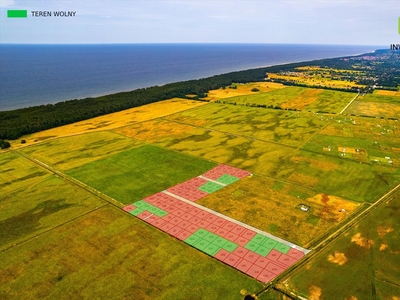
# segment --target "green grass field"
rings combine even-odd
[[[249,139],[244,137],[240,137],[230,134],[210,131],[203,134],[204,140],[197,140],[199,136],[195,136],[183,139],[173,139],[159,142],[160,145],[177,151],[197,156],[215,161],[227,164],[253,172],[264,174],[269,174],[276,164],[279,164],[281,157],[289,155],[294,149],[287,146],[256,140]]]
[[[286,87],[288,88],[274,90],[268,92],[237,96],[228,98],[221,100],[221,102],[224,101],[227,103],[246,104],[251,104],[280,106],[282,104],[299,97],[304,93],[308,91],[309,89],[298,87]]]
[[[240,291],[245,290],[251,293],[259,292],[264,286],[255,280],[194,249],[122,211],[112,207],[104,207],[43,234],[37,238],[0,253],[0,267],[2,271],[0,277],[0,298],[5,299],[164,299],[243,299]]]
[[[116,131],[122,134],[156,144],[158,146],[221,163],[227,164],[254,172],[268,172],[274,165],[278,163],[281,156],[288,155],[294,150],[291,147],[244,137],[229,133],[224,133],[190,125],[191,126],[166,120],[145,122],[140,125],[136,124]],[[163,129],[168,127],[172,129],[169,131]],[[161,130],[162,134],[158,134]]]
[[[313,103],[307,107],[307,110],[316,111],[320,111],[332,113],[338,113],[358,94],[350,92],[343,92],[331,90],[323,90],[323,92],[318,96],[318,100]]]
[[[400,197],[398,193],[394,200],[381,206],[358,225],[345,234],[324,250],[313,260],[290,277],[286,286],[291,290],[308,299],[314,292],[319,291],[320,299],[353,299],[375,299],[400,299],[400,245],[398,241],[400,237],[400,220],[394,212],[400,208]]]
[[[263,293],[262,294],[258,296],[258,300],[286,300],[286,298],[279,292],[273,289],[269,289]]]
[[[21,149],[20,151],[26,155],[33,157],[60,170],[65,170],[73,168],[92,161],[102,159],[116,153],[129,149],[140,146],[141,143],[126,137],[107,131],[90,133],[89,133],[60,138]]]
[[[370,118],[365,118],[352,116],[350,117],[338,117],[332,118],[332,122],[320,132],[321,135],[332,136],[333,139],[337,139],[334,137],[347,137],[349,141],[353,139],[358,140],[364,140],[366,145],[363,144],[358,146],[371,147],[376,150],[387,151],[398,151],[395,149],[400,148],[400,133],[397,129],[398,125],[398,121],[393,120]]]
[[[390,157],[393,162],[389,164],[387,158],[383,165],[388,166],[393,166],[391,173],[395,173],[397,168],[399,168],[400,166],[397,162],[400,158],[400,153],[392,150],[392,146],[398,146],[399,142],[394,140],[386,143],[376,143],[369,139],[363,139],[352,137],[346,137],[322,135],[318,135],[302,149],[336,157],[339,157],[351,159],[355,161],[367,162],[371,162],[371,156],[377,156],[383,159],[386,157]],[[343,157],[343,148],[347,149]],[[354,149],[358,149],[359,151],[354,153]],[[330,146],[330,151],[326,150]]]
[[[49,173],[44,169],[38,166],[26,159],[14,153],[4,153],[0,155],[0,164],[2,167],[0,173],[0,187],[1,191],[0,206],[0,250],[8,248],[17,243],[24,241],[61,224],[75,218],[92,210],[96,207],[104,205],[105,202]]]
[[[126,204],[135,202],[154,193],[158,192],[196,176],[200,175],[215,166],[217,164],[205,160],[150,145],[145,145],[114,154],[100,160],[93,161],[70,170],[66,171],[67,174],[121,202]]]
[[[331,90],[327,90],[299,87],[288,87],[283,89],[279,89],[264,93],[259,93],[252,95],[246,95],[227,98],[220,101],[223,103],[229,103],[239,105],[249,105],[247,106],[255,105],[278,106],[284,109],[288,108],[292,109],[314,111],[321,111],[333,113],[339,113],[356,95],[356,93],[344,92]]]
[[[314,134],[319,130],[323,128],[327,123],[314,116],[312,113],[302,113],[290,111],[258,108],[216,103],[211,103],[201,107],[172,115],[165,118],[165,119],[194,126],[200,126],[208,129],[261,140],[265,141],[269,141],[295,147],[299,146],[308,140]]]
[[[363,202],[373,202],[396,185],[400,180],[400,176],[399,169],[379,164],[366,164],[343,158],[301,150],[298,150],[289,157],[282,158],[279,165],[276,165],[272,171],[272,175],[277,179],[286,180],[322,192],[342,197],[343,198]]]

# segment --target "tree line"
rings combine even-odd
[[[279,110],[298,111],[302,111],[295,108],[283,108],[277,105],[271,105],[252,103],[241,103],[226,101],[217,100],[213,102],[217,104],[225,104],[250,107],[255,108],[259,108],[272,109]]]
[[[42,105],[6,111],[0,111],[0,139],[14,140],[24,135],[29,134],[64,125],[131,108],[176,97],[194,99],[185,95],[196,95],[195,99],[200,99],[207,96],[208,91],[232,85],[234,83],[246,83],[260,81],[264,80],[267,72],[275,72],[284,68],[290,69],[295,67],[299,64],[290,64],[283,66],[267,67],[233,72],[200,79],[177,82],[164,85],[138,89],[128,92],[122,92],[93,98],[77,99],[52,104]]]

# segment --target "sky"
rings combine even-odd
[[[400,12],[400,0],[181,0],[57,0],[0,0],[0,43],[69,44],[110,43],[270,43],[315,44],[370,45],[387,45],[400,43],[400,35],[398,31]],[[60,11],[76,11],[75,17],[32,17],[32,11]],[[7,18],[7,10],[28,10],[28,18]]]

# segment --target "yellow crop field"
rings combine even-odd
[[[77,167],[92,161],[98,160],[131,148],[138,147],[143,144],[139,141],[108,131],[104,131],[102,132],[94,132],[54,139],[40,144],[18,150],[19,152],[52,166],[59,170],[63,171]]]
[[[11,145],[14,149],[20,147],[30,145],[39,142],[60,137],[80,134],[90,132],[107,130],[129,125],[135,123],[157,118],[206,104],[205,102],[194,101],[183,99],[176,98],[158,102],[139,107],[133,108],[110,114],[62,126],[28,135],[21,138],[26,140],[26,144],[21,144],[19,140],[11,141]]]
[[[397,212],[400,206],[400,197],[398,193],[391,200],[380,206],[370,214],[361,220],[357,225],[352,227],[322,250],[314,258],[298,269],[280,283],[280,287],[284,287],[287,292],[293,292],[305,299],[324,299],[328,300],[345,299],[388,299],[393,300],[400,299],[400,290],[399,285],[400,281],[399,272],[400,260],[398,243],[399,237],[399,225]]]
[[[375,89],[374,94],[386,96],[399,96],[400,98],[400,91],[396,91],[380,90],[376,90]]]
[[[235,89],[231,88],[224,88],[226,89],[221,88],[217,90],[210,90],[206,99],[212,101],[243,95],[254,94],[258,92],[250,91],[254,88],[257,88],[261,92],[267,92],[272,91],[277,89],[286,88],[285,86],[279,83],[267,82],[255,82],[257,83],[239,84],[232,84],[237,87]]]
[[[300,114],[293,112],[287,112],[283,110],[262,109],[255,107],[250,107],[239,105],[234,105],[215,103],[210,103],[204,106],[168,116],[165,119],[181,123],[189,124],[195,126],[200,126],[207,129],[244,137],[251,139],[258,139],[264,141],[269,141],[295,147],[302,145],[314,134],[327,123],[314,117],[311,121],[309,117],[315,115],[307,112]],[[272,93],[263,93],[252,97],[262,98],[261,96]],[[239,103],[240,97],[234,99]],[[280,98],[284,98],[283,94]],[[284,89],[289,90],[290,88]]]
[[[356,210],[361,205],[358,203],[352,202],[339,197],[334,196],[321,193],[307,199],[309,201],[315,203],[319,205],[323,205],[323,209],[321,211],[319,215],[322,219],[341,222],[343,220],[350,214]]]
[[[311,89],[307,90],[303,93],[299,94],[299,96],[293,99],[290,99],[290,101],[282,103],[281,106],[284,109],[294,109],[301,110],[315,101],[318,100],[318,95],[324,90],[320,89]]]
[[[311,190],[261,176],[253,175],[228,186],[216,193],[211,194],[196,203],[200,204],[265,231],[303,246],[307,247],[313,237],[319,236],[347,217],[358,208],[359,204],[337,197],[324,194],[318,194]],[[310,209],[306,212],[301,210],[299,204],[307,205]]]
[[[59,177],[53,175],[46,170],[27,159],[13,152],[9,152],[0,154],[0,187],[1,191],[0,202],[0,248],[1,252],[8,248],[12,248],[16,244],[32,238],[64,223],[74,219],[95,209],[104,205],[105,202],[76,186],[70,184]],[[7,261],[14,254],[9,253]],[[0,276],[0,284],[2,287],[2,280],[3,276]]]
[[[299,66],[301,67],[297,67],[296,70],[305,71],[315,71],[323,69],[317,66]]]
[[[305,71],[321,71],[321,73],[330,74],[330,72],[335,72],[353,74],[363,74],[366,72],[354,70],[340,69],[326,68],[325,66],[324,68],[317,66],[300,66],[302,67],[297,67],[296,70]]]
[[[69,221],[63,219],[64,210],[59,213],[58,220],[64,220],[64,223],[8,250],[0,252],[0,287],[1,299],[155,299],[244,299],[238,291],[243,290],[255,293],[263,288],[263,284],[181,242],[128,214],[108,205]],[[53,208],[42,208],[28,215],[42,214],[41,210]],[[22,224],[24,219],[17,215],[17,220]],[[79,210],[78,204],[69,209]]]
[[[328,171],[338,169],[339,165],[329,161],[320,160],[302,156],[300,155],[295,155],[290,158],[290,160],[294,163],[304,162],[310,165],[310,167],[320,170],[324,171]]]
[[[272,80],[277,79],[281,79],[289,81],[293,81],[298,83],[305,84],[311,86],[324,86],[338,88],[364,87],[364,85],[360,85],[350,81],[340,80],[330,78],[330,76],[312,75],[307,74],[302,72],[292,72],[289,74],[284,74],[268,73],[268,77]]]
[[[346,109],[345,113],[348,114],[364,115],[378,117],[395,118],[399,118],[400,108],[399,104],[387,103],[367,102],[359,101],[355,101]]]
[[[198,128],[191,125],[182,124],[161,119],[156,119],[143,122],[139,122],[129,126],[118,128],[112,131],[120,134],[137,139],[142,140],[149,142],[155,142],[161,139],[170,138],[183,138],[195,134],[196,128]]]
[[[126,127],[115,129],[114,132],[137,139],[180,152],[214,161],[220,163],[224,163],[258,173],[267,174],[280,162],[280,157],[290,155],[294,148],[238,135],[228,132],[226,133],[196,126],[192,124],[183,124],[174,120],[164,120],[157,119],[131,125]],[[195,123],[201,123],[202,119],[190,119]],[[191,118],[187,116],[183,118]]]

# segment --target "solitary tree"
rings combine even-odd
[[[10,147],[11,146],[9,142],[7,141],[1,140],[0,138],[0,148],[2,149],[6,149]]]

